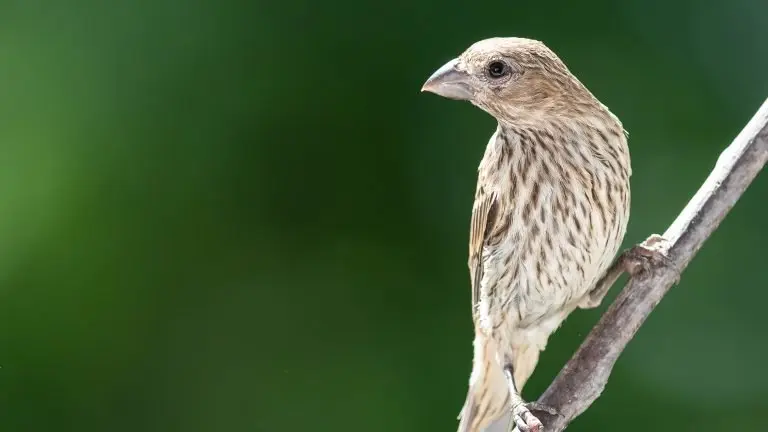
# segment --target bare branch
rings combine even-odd
[[[560,432],[575,418],[586,410],[602,393],[616,360],[648,316],[694,257],[706,239],[713,233],[768,160],[768,100],[766,100],[751,120],[725,151],[720,156],[714,169],[699,190],[665,233],[661,251],[669,258],[666,263],[654,263],[650,270],[632,278],[590,333],[582,345],[539,399],[540,403],[555,408],[559,414],[555,416],[537,412],[537,416],[544,423],[546,432]]]

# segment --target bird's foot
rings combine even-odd
[[[519,432],[543,432],[543,424],[537,417],[533,415],[531,411],[538,411],[545,412],[551,415],[557,415],[557,411],[551,407],[535,402],[530,402],[526,403],[521,403],[514,407],[512,411],[514,424]]]
[[[653,234],[642,243],[634,246],[626,251],[622,257],[624,270],[633,277],[652,271],[656,267],[666,267],[675,271],[675,285],[680,281],[680,274],[673,262],[668,257],[666,253],[669,246],[669,242],[658,234]]]

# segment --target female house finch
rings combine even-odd
[[[625,132],[620,121],[573,76],[562,61],[541,42],[522,38],[492,38],[475,43],[457,58],[444,65],[429,78],[422,89],[451,99],[466,100],[493,116],[498,122],[478,169],[478,179],[470,226],[469,259],[475,332],[473,365],[467,398],[460,415],[459,432],[479,432],[511,408],[516,427],[522,432],[542,430],[542,424],[529,410],[537,407],[523,401],[520,394],[550,336],[573,310],[597,306],[608,288],[597,282],[610,266],[624,237],[629,216],[631,167]]]

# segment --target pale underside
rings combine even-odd
[[[526,131],[497,131],[491,138],[478,171],[478,183],[470,230],[469,262],[476,333],[474,359],[469,392],[462,415],[462,430],[476,432],[508,410],[509,393],[502,372],[502,364],[513,364],[516,385],[520,391],[533,371],[550,335],[580,303],[610,264],[620,245],[626,229],[629,207],[629,159],[622,166],[598,146],[575,146],[568,142],[542,144],[537,133]],[[611,135],[605,144],[626,153],[626,142],[623,134]],[[600,140],[595,136],[580,136],[586,140]]]

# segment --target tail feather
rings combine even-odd
[[[470,427],[474,418],[476,418],[478,410],[478,405],[474,402],[472,393],[470,392],[467,396],[463,407],[458,417],[459,423],[458,432],[471,432]]]
[[[477,335],[474,342],[474,355],[473,368],[469,383],[469,388],[464,405],[459,416],[459,423],[458,432],[492,432],[488,428],[493,425],[492,431],[507,430],[508,421],[497,422],[511,411],[509,388],[501,366],[497,359],[497,349],[493,341]],[[517,388],[520,392],[536,366],[539,355],[538,347],[531,345],[517,346],[513,355],[505,357],[512,359],[514,371],[514,379]],[[505,426],[498,428],[494,423]]]
[[[493,342],[477,335],[474,344],[474,354],[473,369],[469,382],[469,390],[463,407],[459,416],[460,423],[457,432],[480,432],[495,420],[509,410],[509,391],[502,370],[498,365],[495,346]]]
[[[460,424],[459,422],[458,432],[481,432],[492,423],[497,420],[509,411],[509,397],[508,390],[502,374],[495,377],[485,375],[487,379],[482,381],[479,385],[471,387],[468,392],[465,403],[459,416]]]

